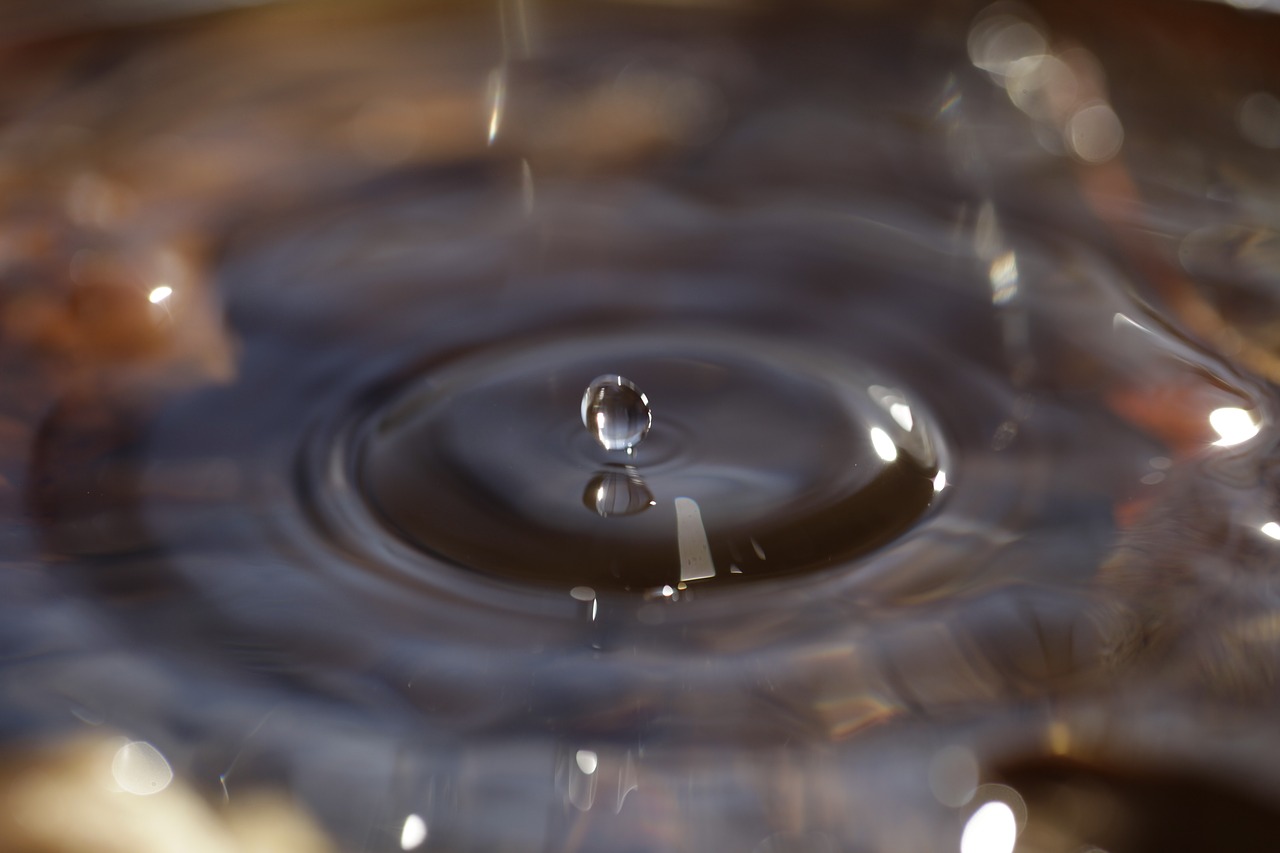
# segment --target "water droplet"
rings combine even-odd
[[[581,413],[583,423],[606,450],[630,450],[643,440],[652,423],[652,415],[647,397],[630,381],[620,375],[609,374],[598,377],[591,382],[582,398]]]
[[[654,505],[652,494],[641,477],[630,466],[622,470],[598,472],[589,482],[584,492],[582,503],[603,517],[632,515],[644,511]]]

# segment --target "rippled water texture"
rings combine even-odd
[[[511,3],[295,5],[197,13],[140,4],[99,6],[92,24],[32,3],[11,6],[0,88],[0,729],[11,752],[90,737],[84,784],[32,805],[39,765],[12,756],[0,798],[15,839],[82,825],[102,795],[119,829],[142,801],[233,822],[256,791],[283,795],[345,850],[554,851],[1131,851],[1271,849],[1280,823],[1280,595],[1274,380],[1280,375],[1280,20],[1266,12],[1198,2],[1017,5]],[[319,849],[303,830],[270,849]]]

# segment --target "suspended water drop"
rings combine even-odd
[[[589,482],[584,492],[582,503],[603,517],[632,515],[644,511],[655,504],[652,494],[641,477],[629,466],[622,470],[598,472]]]
[[[598,377],[591,382],[582,398],[581,413],[583,423],[606,450],[630,450],[644,438],[651,426],[652,416],[647,397],[630,381],[620,375],[609,374]]]

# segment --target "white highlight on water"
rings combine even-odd
[[[426,840],[428,836],[428,826],[422,817],[416,814],[411,814],[406,817],[402,830],[400,841],[401,849],[405,851],[413,850],[421,846]]]
[[[678,497],[674,500],[677,522],[677,537],[681,564],[680,573],[680,582],[686,582],[714,577],[716,573],[699,507],[696,501],[687,497]]]
[[[594,774],[598,766],[598,757],[597,753],[591,750],[582,749],[575,752],[575,762],[582,773],[589,775]]]
[[[1003,802],[988,802],[977,810],[968,820],[962,835],[960,846],[961,853],[1012,853],[1016,843],[1017,831],[1017,824],[1015,816],[1011,808]]]
[[[884,430],[878,427],[870,429],[870,437],[874,451],[883,461],[891,463],[897,459],[898,451],[894,442]]]
[[[1247,441],[1259,433],[1261,426],[1247,410],[1233,407],[1214,409],[1209,415],[1210,426],[1219,434],[1220,439],[1212,443],[1217,446],[1230,447]]]

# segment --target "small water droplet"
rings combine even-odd
[[[632,515],[648,509],[655,504],[652,494],[643,480],[632,468],[628,467],[622,470],[598,472],[589,482],[584,492],[582,503],[603,517]]]
[[[648,399],[635,384],[620,375],[609,374],[598,377],[591,382],[582,398],[581,413],[583,424],[606,450],[631,450],[643,439],[650,429],[652,417]]]

